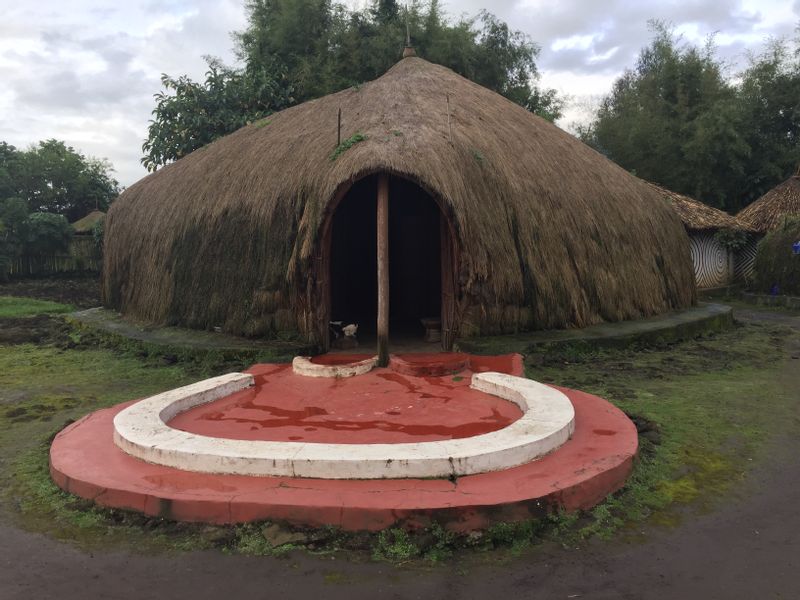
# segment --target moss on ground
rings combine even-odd
[[[490,556],[515,555],[546,539],[569,545],[639,530],[632,526],[646,521],[670,526],[679,520],[685,507],[702,510],[713,507],[758,459],[768,436],[781,432],[792,405],[792,388],[782,367],[789,328],[770,324],[752,324],[697,340],[659,347],[598,351],[570,347],[529,355],[525,361],[528,376],[604,396],[633,416],[640,430],[641,454],[626,488],[585,514],[553,515],[519,524],[499,523],[483,533],[457,537],[436,524],[412,535],[395,528],[379,534],[348,534],[332,529],[299,532],[291,529],[291,542],[276,546],[270,543],[265,522],[231,527],[182,524],[121,511],[101,509],[60,491],[49,479],[47,457],[49,441],[64,424],[98,408],[172,388],[223,370],[224,363],[199,364],[180,357],[151,356],[134,348],[115,348],[79,334],[71,347],[26,344],[0,345],[0,483],[3,505],[23,526],[89,547],[108,545],[148,551],[214,548],[241,554],[280,555],[299,547],[317,553],[345,552],[351,556],[402,563],[421,560],[438,561],[469,550],[506,549]]]

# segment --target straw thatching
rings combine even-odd
[[[749,225],[756,231],[763,233],[773,230],[781,226],[786,217],[800,216],[800,166],[796,174],[767,193],[753,203],[742,210],[737,216],[739,220]]]
[[[751,232],[752,228],[728,214],[689,197],[666,189],[648,182],[672,207],[678,215],[686,228],[688,233],[696,284],[699,289],[708,289],[722,287],[730,284],[735,277],[736,256],[717,239],[717,231],[722,230],[731,230]]]
[[[667,199],[687,229],[698,230],[721,229],[732,229],[746,231],[753,230],[748,224],[741,222],[735,217],[725,212],[707,205],[690,197],[671,191],[648,181],[649,185]]]
[[[104,219],[106,213],[99,210],[94,210],[82,218],[76,221],[71,224],[73,231],[77,234],[91,234],[95,225]]]
[[[295,327],[315,339],[320,320],[320,233],[338,196],[360,177],[382,171],[413,180],[436,198],[453,232],[457,264],[458,323],[463,334],[577,326],[642,317],[693,304],[695,291],[686,235],[679,219],[652,188],[555,126],[445,68],[413,57],[403,59],[378,80],[282,111],[227,136],[149,176],[127,189],[113,205],[107,218],[103,291],[106,304],[145,321],[177,324],[257,335]],[[342,109],[342,140],[360,133],[367,137],[332,159],[337,137],[337,110]]]

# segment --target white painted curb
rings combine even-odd
[[[356,376],[365,374],[374,368],[377,364],[378,356],[352,363],[339,365],[324,365],[313,363],[309,357],[298,356],[293,359],[292,365],[294,374],[310,377],[343,378]]]
[[[528,463],[558,448],[570,438],[574,430],[574,409],[568,398],[559,391],[534,381],[505,374],[491,372],[472,375],[472,388],[503,398],[518,405],[524,414],[521,418],[501,430],[468,438],[428,442],[389,444],[335,444],[304,442],[250,441],[215,438],[185,432],[169,427],[166,423],[179,413],[253,385],[253,376],[235,373],[207,380],[145,399],[118,413],[114,419],[114,443],[124,451],[142,460],[187,471],[221,474],[338,479],[427,478],[446,478],[506,469]]]

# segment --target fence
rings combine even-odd
[[[61,254],[41,256],[22,256],[12,261],[9,273],[11,277],[20,277],[41,276],[50,274],[72,272],[99,272],[103,266],[100,252],[95,243],[93,236],[75,236],[71,241],[68,251]]]

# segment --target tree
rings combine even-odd
[[[44,141],[24,152],[18,152],[12,163],[13,167],[9,172],[13,194],[23,198],[27,203],[29,212],[49,212],[63,215],[70,221],[77,220],[95,209],[106,210],[119,193],[119,183],[109,175],[114,170],[108,162],[86,157],[61,141],[52,139]]]
[[[291,89],[280,70],[262,65],[242,70],[235,70],[227,67],[215,59],[207,57],[208,69],[204,83],[197,83],[185,76],[175,78],[162,74],[162,84],[166,90],[156,94],[156,105],[148,131],[148,137],[142,148],[145,154],[141,161],[149,171],[155,170],[159,166],[183,156],[223,135],[232,132],[250,122],[258,120],[292,103]]]
[[[250,26],[246,30],[235,35],[238,55],[245,60],[248,69],[258,70],[278,64],[284,68],[295,97],[299,102],[325,94],[330,75],[326,74],[330,63],[328,52],[333,14],[330,0],[249,0],[246,4]]]
[[[524,34],[510,29],[508,25],[487,11],[482,11],[475,17],[450,23],[443,14],[438,0],[430,0],[425,7],[417,0],[402,10],[394,0],[373,0],[372,5],[361,10],[349,11],[340,6],[333,8],[328,0],[250,0],[246,5],[249,27],[236,35],[238,56],[249,66],[276,61],[286,66],[298,102],[331,93],[360,82],[375,79],[396,63],[408,30],[420,55],[431,61],[444,65],[532,110],[543,107],[545,116],[560,115],[560,107],[554,90],[540,91],[536,88],[538,73],[535,62],[541,49]]]
[[[50,213],[35,212],[28,216],[25,225],[26,229],[23,248],[23,252],[30,255],[47,255],[67,251],[73,232],[66,218],[62,215]]]
[[[22,253],[23,245],[28,233],[27,225],[28,213],[26,202],[20,198],[6,198],[0,200],[0,281],[7,281],[12,261]]]
[[[18,192],[16,178],[19,172],[20,154],[15,147],[4,142],[0,142],[0,199],[9,198],[16,195]]]
[[[735,79],[728,76],[725,66],[716,56],[713,38],[702,48],[686,44],[661,22],[652,22],[654,37],[650,45],[641,51],[635,68],[628,70],[614,83],[611,93],[604,98],[593,122],[579,131],[581,138],[636,175],[734,213],[788,176],[800,161],[800,43],[795,42],[795,52],[785,40],[774,41],[763,54],[751,57],[749,67]]]
[[[797,38],[791,42],[781,39],[771,41],[762,53],[750,56],[748,68],[741,74],[741,83],[739,87],[739,120],[746,143],[752,148],[751,159],[745,165],[739,196],[742,207],[758,198],[792,173],[800,163],[800,26]]]
[[[205,85],[184,78],[161,77],[165,90],[156,95],[156,107],[144,148],[143,163],[152,170],[275,110],[376,79],[398,61],[408,30],[420,56],[449,67],[460,74],[494,90],[551,121],[559,117],[564,104],[554,90],[542,90],[537,86],[538,74],[535,63],[540,47],[486,11],[475,17],[450,23],[444,16],[437,0],[425,3],[415,0],[402,9],[396,0],[377,0],[359,11],[325,0],[249,0],[246,5],[249,27],[235,35],[236,53],[246,67],[236,70],[211,60]],[[260,74],[262,86],[252,86],[252,74]]]

